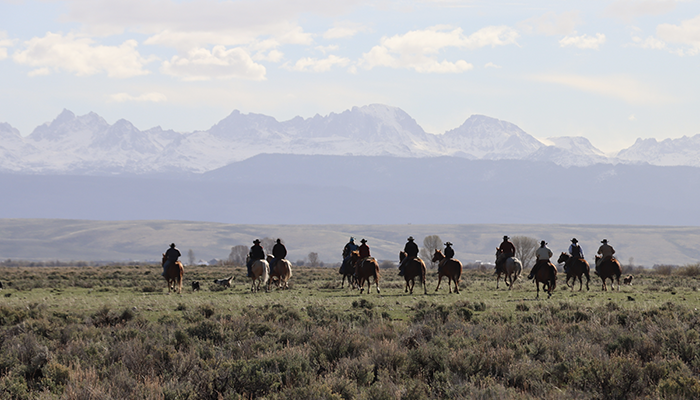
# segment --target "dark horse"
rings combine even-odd
[[[346,278],[349,285],[354,289],[357,284],[357,280],[355,274],[355,270],[352,261],[351,261],[350,257],[344,259],[338,272],[343,276],[341,283],[341,288],[343,288]]]
[[[463,267],[461,262],[456,259],[447,259],[438,248],[436,249],[431,262],[438,262],[438,283],[435,291],[438,291],[442,277],[444,276],[448,278],[448,283],[449,293],[452,293],[452,282],[454,282],[455,288],[455,293],[459,294],[459,282]]]
[[[564,268],[567,270],[566,275],[566,285],[569,286],[573,291],[577,277],[580,284],[579,292],[582,290],[582,278],[584,274],[587,279],[586,286],[589,291],[590,273],[590,267],[588,262],[582,258],[573,259],[568,253],[562,252],[557,261],[557,263],[562,263],[569,264]],[[574,279],[570,285],[569,281],[572,277]]]
[[[170,264],[165,272],[164,277],[167,283],[169,291],[176,291],[181,295],[183,277],[184,273],[184,269],[183,264],[179,261],[175,261],[177,262]],[[167,259],[164,253],[162,256],[162,267],[167,260]],[[177,285],[177,288],[174,286]]]
[[[611,282],[611,290],[615,290],[614,283],[616,278],[617,282],[618,290],[620,289],[621,266],[618,260],[614,258],[609,259],[605,259],[599,262],[601,258],[600,256],[596,255],[594,260],[596,261],[598,274],[602,280],[602,289],[607,292],[606,280],[609,278]]]
[[[359,251],[353,251],[351,254],[351,261],[353,266],[354,264],[361,295],[364,290],[364,283],[367,282],[368,288],[368,294],[371,289],[371,284],[370,277],[374,277],[374,281],[377,293],[380,293],[380,289],[378,283],[380,275],[379,274],[379,267],[375,258],[371,257],[360,259],[359,255]]]
[[[406,284],[405,289],[405,293],[410,292],[412,295],[415,284],[415,279],[419,278],[424,288],[424,294],[427,294],[426,277],[426,268],[425,264],[421,259],[416,257],[409,261],[407,261],[404,271],[404,277]],[[403,262],[407,255],[403,250],[399,254],[400,262]]]
[[[542,283],[543,285],[543,291],[546,291],[548,294],[548,298],[552,296],[552,292],[556,287],[557,271],[556,267],[552,264],[548,262],[547,264],[543,266],[538,269],[535,275],[535,281],[537,288],[537,294],[536,298],[539,298],[539,294],[540,290],[539,284]]]

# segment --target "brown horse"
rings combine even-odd
[[[598,265],[596,269],[599,276],[602,280],[602,289],[607,292],[606,280],[610,278],[611,284],[611,290],[615,290],[614,283],[616,277],[618,289],[620,289],[621,266],[618,260],[614,258],[610,259],[606,259],[599,262],[601,257],[597,255],[595,257],[596,265]]]
[[[415,279],[419,278],[424,288],[424,294],[427,294],[426,277],[426,268],[425,264],[421,259],[416,257],[409,261],[408,260],[404,270],[404,277],[406,284],[405,289],[405,293],[410,292],[412,295],[415,284]],[[405,252],[401,251],[399,254],[400,263],[405,259],[407,255]]]
[[[507,257],[500,253],[500,249],[496,248],[496,270],[495,274],[497,275],[497,290],[499,287],[499,281],[502,273],[504,276],[504,283],[509,286],[509,290],[512,289],[513,285],[520,275],[522,271],[522,264],[520,260],[514,257]]]
[[[438,283],[435,291],[438,291],[443,276],[448,277],[448,283],[449,293],[452,293],[452,282],[454,282],[455,288],[455,293],[459,294],[459,282],[463,267],[461,262],[456,259],[447,259],[438,248],[436,249],[431,262],[438,262]]]
[[[537,294],[536,298],[539,298],[539,294],[540,290],[539,284],[542,283],[543,285],[543,291],[546,291],[548,294],[548,298],[551,298],[552,292],[556,287],[557,274],[557,270],[555,266],[548,262],[546,265],[539,268],[535,275],[535,281],[537,288]]]
[[[269,292],[274,279],[278,288],[289,289],[288,283],[292,276],[291,262],[285,259],[281,259],[276,262],[274,268],[270,272],[268,283],[268,290]],[[268,254],[267,259],[268,264],[271,264],[274,257]]]
[[[589,291],[590,273],[590,267],[588,262],[584,258],[573,259],[568,253],[562,252],[557,261],[557,263],[566,263],[570,264],[565,269],[567,270],[566,275],[566,285],[573,290],[574,288],[576,279],[578,278],[580,285],[579,291],[582,291],[582,278],[584,274],[587,279],[586,286]],[[570,285],[569,281],[572,277],[574,279]]]
[[[177,290],[177,294],[181,294],[183,277],[184,273],[184,269],[183,265],[180,261],[176,261],[176,262],[168,266],[167,271],[166,269],[164,277],[167,283],[169,292]],[[165,254],[162,254],[162,266],[164,266],[167,260]],[[178,285],[176,290],[175,285]]]
[[[380,275],[379,274],[379,266],[376,260],[372,257],[360,259],[359,255],[359,251],[353,251],[351,254],[351,259],[352,265],[354,265],[358,281],[358,285],[360,288],[360,293],[362,294],[364,290],[364,283],[367,282],[368,288],[368,294],[371,290],[371,284],[370,277],[374,277],[374,281],[377,293],[380,293],[380,289],[378,283]]]

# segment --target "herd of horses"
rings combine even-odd
[[[360,289],[360,294],[364,293],[365,283],[369,294],[373,281],[378,294],[380,292],[379,283],[380,275],[378,262],[374,257],[360,258],[359,251],[353,251],[341,267],[340,271],[343,276],[341,283],[343,289],[346,279],[352,287]],[[254,261],[251,268],[251,292],[258,292],[266,283],[268,292],[274,282],[280,289],[288,289],[292,273],[291,262],[285,259],[278,260],[271,274],[270,269],[273,256],[268,255],[267,259]],[[435,291],[438,291],[443,278],[447,279],[449,294],[454,284],[454,292],[459,294],[459,283],[463,268],[462,263],[455,258],[446,258],[440,250],[436,249],[431,260],[438,263],[438,282]],[[572,259],[568,253],[561,253],[556,263],[566,263],[566,285],[573,289],[578,278],[580,292],[582,289],[584,275],[586,279],[586,289],[589,290],[590,274],[590,265],[584,258]],[[508,257],[496,251],[496,286],[498,290],[501,274],[506,285],[510,290],[521,274],[523,269],[521,261],[515,257]],[[405,292],[412,294],[417,280],[423,287],[424,294],[427,294],[426,277],[426,265],[420,258],[415,257],[406,261],[404,270]],[[620,285],[621,265],[617,259],[606,259],[599,263],[600,257],[596,255],[597,272],[602,281],[602,290],[607,291],[607,282],[609,278],[611,290],[615,290],[615,281],[619,290]],[[537,298],[539,298],[540,284],[550,298],[556,286],[558,269],[550,261],[545,267],[539,268],[534,277],[537,289]],[[181,293],[184,270],[183,264],[179,261],[169,266],[164,274],[169,290]],[[399,258],[402,263],[407,255],[403,251],[399,253]],[[165,254],[163,254],[162,265],[166,262]]]

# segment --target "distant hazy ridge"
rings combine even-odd
[[[503,235],[523,235],[546,240],[555,254],[566,250],[572,237],[579,239],[588,259],[592,260],[602,238],[607,238],[616,249],[622,262],[627,264],[632,256],[636,265],[672,264],[681,265],[698,262],[700,258],[700,227],[684,227],[579,225],[566,226],[560,225],[239,225],[215,223],[172,221],[98,221],[43,219],[1,219],[0,224],[0,258],[43,260],[157,260],[171,242],[175,242],[186,257],[187,251],[192,249],[197,259],[226,258],[234,245],[251,245],[255,238],[270,237],[283,239],[289,251],[289,259],[293,261],[305,258],[309,252],[317,252],[321,261],[328,263],[339,262],[342,248],[350,236],[367,239],[373,255],[380,259],[397,261],[398,255],[409,235],[413,235],[421,246],[424,236],[437,234],[444,240],[453,242],[457,257],[464,262],[482,261],[493,262],[495,249]]]

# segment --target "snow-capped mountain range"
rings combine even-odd
[[[80,117],[65,109],[54,121],[39,126],[28,136],[22,137],[18,130],[6,123],[0,123],[0,169],[8,172],[101,174],[175,172],[203,173],[263,153],[287,154],[422,157],[453,156],[471,159],[502,159],[548,161],[564,166],[583,166],[601,163],[633,163],[646,162],[656,165],[675,165],[700,166],[700,135],[659,142],[653,139],[640,139],[630,148],[620,151],[616,157],[608,157],[582,137],[561,137],[538,140],[511,123],[480,115],[472,115],[459,127],[441,134],[426,133],[407,113],[396,107],[374,104],[323,116],[318,115],[306,119],[298,117],[282,122],[261,114],[243,114],[236,110],[208,130],[182,133],[156,127],[141,132],[128,121],[122,119],[111,125],[94,112]]]

